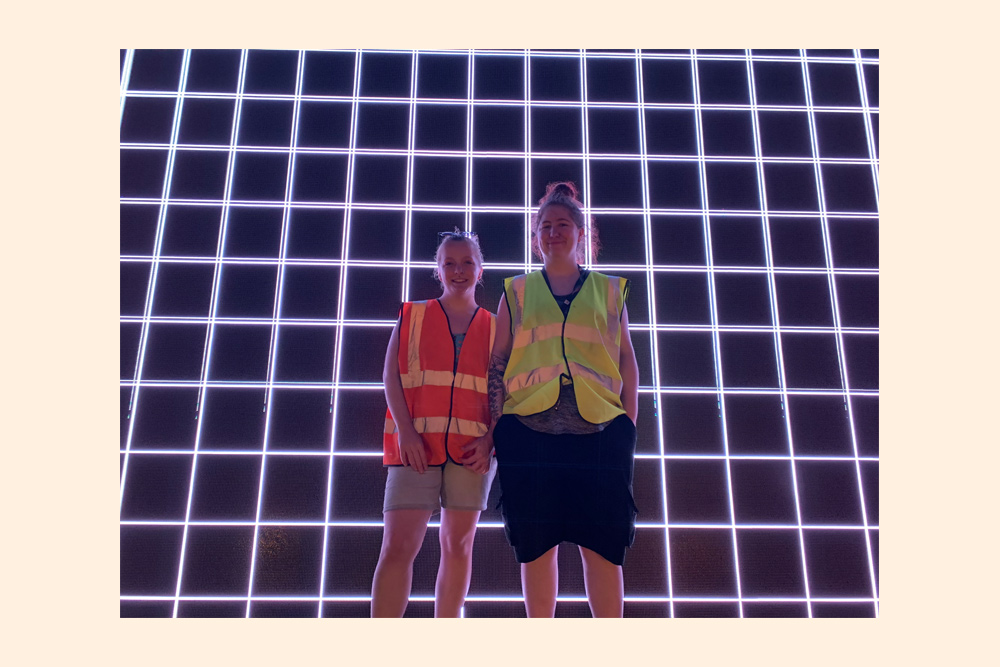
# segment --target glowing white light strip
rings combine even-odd
[[[279,259],[275,299],[273,308],[274,318],[278,319],[280,314],[284,290],[285,258],[287,249],[291,202],[293,198],[293,194],[296,154],[292,146],[294,138],[297,134],[305,56],[304,51],[299,51],[297,60],[295,86],[292,133],[289,139],[288,157],[279,244]],[[281,327],[276,323],[272,328],[272,332],[266,376],[271,383],[265,395],[265,420],[263,446],[256,512],[256,519],[260,521],[265,483],[268,449],[270,438],[270,422],[272,414],[271,404],[274,388],[273,384],[279,346]],[[248,582],[248,597],[252,596],[255,578],[257,547],[259,536],[259,527],[255,526],[251,545],[252,549]],[[248,600],[245,616],[250,618],[251,606]]]
[[[225,222],[231,207],[253,206],[272,208],[281,205],[283,212],[281,249],[277,258],[259,258],[223,259],[219,254],[224,244],[220,241],[216,258],[166,256],[162,255],[162,239],[167,205],[219,205],[219,200],[169,199],[169,183],[177,150],[203,149],[193,145],[177,145],[180,110],[175,115],[171,141],[165,144],[122,144],[122,148],[161,148],[168,151],[168,162],[163,193],[160,198],[120,198],[122,203],[160,206],[153,254],[146,256],[122,256],[122,262],[134,261],[152,264],[143,316],[120,317],[121,322],[134,322],[142,327],[136,369],[132,381],[123,379],[120,385],[133,388],[136,399],[142,387],[190,387],[199,389],[199,405],[208,387],[265,388],[268,403],[274,389],[326,389],[332,391],[331,410],[336,412],[340,390],[357,390],[382,391],[379,382],[342,382],[338,381],[342,339],[345,326],[391,327],[395,321],[346,319],[344,315],[347,273],[356,266],[383,266],[402,269],[404,273],[404,290],[408,290],[410,269],[434,266],[432,261],[414,261],[410,254],[410,239],[413,233],[412,211],[463,211],[467,229],[472,228],[471,215],[480,212],[516,212],[524,215],[526,224],[531,212],[531,164],[534,159],[584,159],[584,176],[585,208],[593,215],[629,213],[643,216],[646,252],[646,263],[601,266],[605,271],[643,271],[650,283],[647,297],[650,314],[650,324],[632,326],[636,331],[647,332],[651,338],[653,385],[639,391],[653,394],[657,399],[670,394],[714,394],[720,397],[727,394],[778,395],[787,406],[786,395],[836,395],[846,397],[854,455],[845,457],[812,457],[796,456],[793,448],[788,456],[755,456],[729,454],[725,418],[722,414],[725,454],[712,456],[670,455],[665,453],[662,421],[658,420],[660,454],[640,454],[637,458],[659,460],[664,505],[666,505],[666,475],[663,469],[666,459],[723,460],[727,462],[727,481],[729,485],[730,517],[735,520],[729,465],[730,460],[775,460],[790,461],[794,470],[794,461],[855,461],[859,486],[861,490],[860,461],[878,461],[877,457],[859,457],[849,398],[855,396],[878,396],[878,390],[850,389],[846,382],[846,367],[842,349],[842,337],[844,333],[878,335],[878,327],[843,327],[837,314],[834,327],[783,327],[780,323],[773,283],[776,274],[826,274],[830,282],[838,275],[878,275],[877,269],[835,269],[832,264],[827,217],[832,216],[877,222],[879,212],[833,211],[826,210],[821,189],[820,210],[797,212],[788,210],[770,214],[766,209],[765,185],[761,173],[763,159],[760,153],[757,111],[794,109],[812,114],[818,111],[858,113],[858,107],[813,107],[810,94],[805,105],[756,105],[752,65],[759,61],[783,61],[800,63],[804,70],[809,62],[834,62],[854,64],[859,76],[870,155],[870,159],[820,159],[816,146],[814,116],[810,114],[813,154],[811,158],[768,159],[767,163],[812,164],[817,175],[817,186],[823,188],[819,165],[838,164],[863,165],[872,169],[877,201],[877,158],[874,152],[870,114],[878,111],[868,107],[862,65],[879,61],[860,58],[860,51],[844,59],[808,57],[802,52],[798,57],[700,54],[646,54],[639,52],[601,55],[579,51],[556,54],[525,51],[508,52],[460,50],[441,53],[461,53],[468,58],[469,67],[466,99],[418,98],[415,93],[417,52],[409,51],[413,67],[409,98],[364,98],[365,102],[381,102],[410,105],[409,137],[407,150],[357,150],[356,140],[361,60],[361,50],[355,50],[355,87],[351,96],[301,96],[301,84],[304,55],[300,54],[297,86],[295,95],[246,95],[246,99],[272,99],[293,100],[298,104],[304,99],[330,100],[341,99],[352,103],[350,146],[345,149],[300,149],[293,147],[291,161],[298,152],[325,155],[346,155],[349,160],[347,198],[346,203],[326,202],[291,202],[290,196],[294,167],[289,169],[286,184],[286,195],[283,202],[229,199],[228,179],[223,202],[223,224],[219,235],[225,235]],[[767,261],[765,267],[716,266],[711,258],[709,215],[760,219],[761,211],[713,211],[708,208],[706,164],[723,162],[756,164],[758,170],[765,220],[780,217],[804,217],[821,220],[828,266],[823,270],[810,267],[775,268],[771,257],[769,228],[764,221],[764,235]],[[669,523],[664,506],[664,523],[639,523],[636,527],[646,530],[663,530],[667,548],[667,569],[669,597],[627,597],[625,601],[657,601],[673,603],[674,599],[686,601],[744,601],[775,598],[743,597],[739,581],[739,558],[735,551],[735,528],[764,528],[800,531],[804,528],[864,531],[869,552],[869,568],[872,575],[872,588],[875,592],[872,553],[868,530],[878,528],[867,523],[863,493],[861,499],[864,526],[802,526],[796,489],[797,524],[780,526],[736,523],[698,524]],[[657,272],[692,272],[691,266],[654,265],[651,244],[651,215],[670,216],[700,214],[706,229],[707,263],[698,273],[708,272],[710,283],[711,323],[704,325],[670,325],[657,322],[653,276]],[[736,561],[737,593],[735,597],[673,598],[668,528],[727,528],[734,531],[734,557]],[[196,381],[140,380],[149,326],[153,323],[197,323],[209,325],[200,379]],[[269,353],[267,380],[258,382],[208,381],[207,372],[213,350],[214,326],[220,324],[266,324],[272,326],[274,334]],[[844,389],[840,391],[802,389],[788,390],[785,381],[779,333],[823,332],[835,334],[838,342],[838,354],[845,379]],[[333,326],[337,339],[334,352],[334,374],[332,385],[324,382],[287,382],[274,380],[278,325],[283,326]],[[732,331],[768,332],[776,337],[780,383],[778,388],[722,389],[719,333]],[[718,386],[701,388],[660,386],[657,333],[663,331],[699,331],[712,334]],[[278,266],[281,271],[273,316],[269,318],[217,318],[218,276],[224,264]],[[208,317],[162,317],[151,315],[151,305],[155,287],[155,270],[161,262],[180,264],[214,265],[211,307]],[[280,292],[283,285],[283,270],[286,265],[337,267],[342,269],[337,317],[331,319],[280,318]],[[738,272],[768,276],[773,319],[771,326],[718,325],[714,288],[714,274]],[[285,258],[289,214],[294,209],[344,210],[344,246],[339,260],[302,260]],[[351,212],[355,209],[363,210],[401,211],[404,215],[404,237],[406,245],[401,260],[356,260],[349,257]],[[407,156],[406,203],[369,204],[357,205],[351,201],[354,158],[358,155],[394,155]],[[413,205],[412,194],[414,156],[462,156],[466,161],[466,197],[463,205]],[[502,157],[523,159],[525,164],[525,198],[522,206],[474,206],[472,200],[473,184],[472,161],[479,157]],[[413,110],[416,103],[465,104],[468,120],[465,151],[426,151],[415,147]],[[648,163],[664,161],[684,161],[699,165],[702,193],[702,209],[655,209],[649,203]],[[650,155],[647,151],[644,109],[650,108],[680,108],[697,111],[698,154],[681,156]],[[754,120],[755,156],[705,156],[700,121],[701,110],[730,109],[749,110]],[[590,161],[615,160],[636,159],[642,167],[642,201],[640,206],[594,208],[590,199]],[[533,106],[580,109],[583,123],[583,153],[532,153],[530,111]],[[473,111],[476,105],[517,106],[524,111],[525,138],[523,151],[501,151],[477,152],[473,150]],[[640,154],[593,153],[589,152],[588,110],[597,108],[630,109],[639,115]],[[728,105],[702,104],[698,94],[697,63],[706,60],[724,60],[746,63],[750,80],[751,99],[749,105]],[[575,59],[579,62],[582,102],[533,102],[530,98],[530,61],[532,57]],[[474,100],[474,56],[482,54],[521,58],[524,70],[524,100]],[[329,519],[333,479],[334,456],[374,457],[381,456],[380,452],[334,451],[337,443],[331,442],[329,451],[267,452],[270,433],[270,410],[265,420],[264,452],[233,450],[207,452],[200,449],[201,418],[195,436],[194,453],[189,449],[153,450],[132,448],[131,422],[123,453],[127,464],[128,453],[192,455],[193,467],[200,455],[260,455],[262,464],[257,509],[258,520],[262,509],[262,496],[264,485],[264,456],[329,456],[329,463],[326,512]],[[649,103],[644,100],[642,72],[643,61],[670,60],[689,62],[694,70],[695,102],[691,104],[665,104]],[[587,59],[594,57],[633,61],[636,65],[638,95],[636,103],[610,103],[589,101],[586,75]],[[237,525],[255,525],[255,544],[258,526],[310,525],[327,527],[324,533],[320,594],[324,590],[327,549],[330,529],[345,526],[383,527],[382,521],[326,522],[247,522]],[[368,601],[369,596],[353,597],[324,596],[294,597],[252,596],[254,562],[251,566],[251,583],[246,596],[220,598],[245,602],[249,614],[251,600]],[[179,93],[123,91],[121,101],[130,96],[171,97],[181,104],[180,98],[207,97],[234,99],[232,94],[187,94],[182,86]],[[490,269],[530,270],[534,261],[529,248],[529,229],[524,224],[524,263],[491,263]],[[237,153],[288,153],[287,149],[277,148],[265,149],[236,147],[208,146],[204,150],[229,150],[231,157],[227,180]],[[192,485],[187,499],[188,507],[184,522],[122,522],[122,525],[182,525],[186,527],[190,525],[225,525],[220,523],[190,521]],[[180,596],[182,564],[175,595],[161,598],[174,601],[175,616],[178,602],[196,599],[191,596]],[[810,597],[807,587],[806,597],[780,598],[806,603],[811,612],[810,602],[822,602],[828,599]],[[485,522],[480,527],[497,530],[503,525],[498,522]],[[499,597],[498,600],[522,602],[523,597]],[[874,603],[877,615],[877,593],[874,598],[858,598],[865,602]],[[121,492],[123,493],[127,470],[123,462]],[[586,598],[560,597],[560,601],[582,601]],[[242,102],[242,63],[241,82],[236,98]],[[835,285],[831,285],[831,295],[836,310]],[[471,596],[468,601],[483,601],[493,599]],[[126,85],[126,67],[122,67],[122,86]],[[149,597],[122,596],[122,599],[154,599]],[[835,602],[845,602],[852,598],[828,598]],[[412,597],[418,601],[430,601],[432,597]],[[126,57],[126,66],[130,66],[131,50]],[[297,106],[293,122],[298,123],[299,115]],[[248,53],[244,50],[241,60],[244,64]],[[808,72],[804,74],[808,93]],[[192,469],[191,485],[196,477]],[[320,603],[319,616],[324,612]],[[235,109],[238,117],[240,105]],[[786,430],[790,428],[786,417]],[[254,547],[252,559],[257,555]]]
[[[823,249],[826,254],[827,265],[831,268],[829,279],[830,297],[833,304],[833,325],[836,332],[837,350],[844,390],[844,407],[847,412],[847,419],[851,434],[851,443],[855,456],[854,466],[858,484],[858,503],[861,508],[861,523],[868,529],[868,510],[865,504],[865,488],[861,473],[861,462],[857,459],[858,449],[857,435],[854,429],[854,408],[851,404],[850,395],[850,383],[847,370],[847,357],[844,351],[844,332],[840,324],[840,303],[837,297],[837,283],[832,272],[833,264],[833,251],[831,246],[829,222],[826,213],[826,204],[823,192],[823,183],[817,172],[820,190],[820,224],[823,234]],[[806,104],[809,109],[809,135],[814,156],[819,154],[819,147],[815,124],[815,116],[812,110],[812,89],[809,76],[809,70],[803,63],[802,70],[805,81],[806,97]],[[875,618],[879,615],[877,579],[875,573],[875,561],[872,551],[871,534],[865,529],[865,547],[868,557],[868,575],[874,601]],[[861,104],[867,104],[867,92],[864,86],[864,73],[858,65],[855,70],[860,80]],[[872,153],[872,174],[876,174],[874,158]],[[878,189],[875,193],[875,206],[878,211]],[[867,133],[868,116],[866,112],[865,117]]]
[[[132,65],[134,60],[134,49],[127,49],[120,77],[120,107],[119,120],[120,128],[122,121],[126,99],[128,86],[130,78]]]
[[[523,98],[525,131],[524,180],[524,192],[522,214],[524,218],[523,231],[524,260],[521,269],[521,273],[527,273],[534,269],[536,259],[531,249],[531,220],[534,213],[535,199],[531,187],[533,168],[531,157],[532,137],[531,109],[542,104],[531,97],[531,69],[530,65],[532,54],[530,48],[522,51],[523,79]]]
[[[148,341],[153,300],[158,272],[167,212],[167,203],[170,191],[181,116],[181,100],[186,84],[186,78],[189,55],[185,52],[176,100],[166,164],[154,239],[154,251],[147,285],[136,365],[134,372],[135,383],[133,387],[127,417],[129,421],[126,438],[126,450],[120,473],[119,512],[121,513],[129,464],[129,454],[134,434],[134,430],[141,392],[139,382],[143,372],[146,348]]]
[[[591,192],[590,155],[589,126],[589,118],[586,67],[586,57],[582,48],[579,52],[579,62],[578,66],[580,79],[581,99],[581,119],[583,174],[583,196],[584,214],[590,217],[592,200]],[[585,266],[591,269],[595,258],[592,254],[592,244],[588,242],[585,247]]]
[[[122,520],[120,526],[155,527],[188,527],[192,526],[216,528],[223,527],[318,528],[383,528],[383,522],[371,520],[305,521],[198,520]],[[858,525],[830,524],[796,524],[739,522],[735,525],[739,529],[746,529],[791,532],[797,532],[803,528],[808,530],[850,532],[865,532],[866,528]],[[706,530],[716,530],[729,529],[731,524],[723,522],[636,522],[636,528],[643,530],[689,529]],[[504,527],[503,523],[485,521],[477,524],[478,528],[500,531]],[[428,527],[440,529],[440,522],[430,521]],[[868,528],[878,529],[876,525]]]
[[[828,218],[821,170],[818,162],[815,168],[815,176],[819,193],[820,218],[825,257],[829,269],[828,282],[833,310],[835,338],[843,390],[843,397],[848,415],[852,445],[857,455],[857,444],[850,398],[850,386],[840,318],[835,277],[833,271],[834,261],[829,234]],[[812,93],[809,71],[806,63],[803,59],[802,67],[808,114],[811,148],[814,156],[819,156],[818,138],[815,123],[815,112],[812,105]],[[863,530],[868,561],[868,566],[871,589],[875,597],[874,614],[877,619],[879,614],[875,569],[869,530]],[[855,461],[861,515],[864,528],[868,528],[867,512],[864,495],[864,488],[859,461]],[[863,72],[858,71],[859,75],[863,77]]]
[[[654,254],[652,250],[652,223],[647,143],[645,120],[645,104],[643,70],[643,58],[640,51],[636,49],[635,62],[641,172],[641,180],[643,207],[644,242],[646,257],[645,273],[647,282],[647,310],[649,314],[652,367],[654,414],[658,439],[659,456],[652,457],[659,459],[660,488],[662,509],[665,523],[669,523],[669,510],[667,501],[666,440],[663,423],[659,415],[662,405],[661,396],[657,390],[661,385],[658,338],[656,332],[658,325],[655,304],[656,289],[653,278]],[[663,533],[668,597],[673,597],[673,586],[670,531],[665,529]],[[670,617],[675,615],[672,601],[670,607]],[[636,455],[637,460],[645,456]],[[630,329],[634,326],[630,323]]]
[[[337,314],[340,321],[344,320],[348,275],[347,261],[350,238],[353,207],[353,180],[356,152],[360,91],[362,71],[362,51],[358,48],[355,52],[355,64],[351,103],[351,117],[349,135],[349,147],[342,234],[341,261],[344,267],[341,271],[338,295]],[[331,403],[331,433],[330,460],[328,471],[325,517],[329,521],[333,490],[333,453],[336,447],[336,423],[339,405],[339,390],[340,361],[342,357],[343,327],[338,325],[334,330],[335,335]],[[329,543],[329,530],[325,530],[323,538],[320,579],[320,594],[326,585],[326,566]],[[320,604],[317,615],[322,618],[323,610]],[[409,222],[408,213],[405,222]],[[403,241],[408,241],[408,235]]]
[[[851,462],[857,461],[878,462],[878,456],[830,455],[730,454],[729,460],[756,461],[786,461]],[[725,461],[727,456],[719,454],[657,454],[642,453],[634,455],[636,459],[653,460],[662,459],[704,461],[714,460]],[[324,450],[282,450],[269,453],[269,457],[329,457],[330,453]],[[224,450],[201,450],[200,457],[233,456],[262,456],[261,450],[249,450],[228,449]],[[192,449],[144,449],[132,448],[131,453],[136,454],[166,456],[179,455],[188,456],[192,454]],[[333,453],[334,457],[378,458],[382,456],[382,451],[346,451],[342,450]]]
[[[473,166],[473,139],[475,78],[474,74],[475,70],[474,60],[476,51],[469,49],[467,56],[467,90],[466,99],[461,101],[465,105],[466,117],[465,152],[464,151],[465,165],[464,213],[464,230],[469,231],[475,231],[472,222],[473,199],[472,192]],[[407,235],[407,240],[411,237]]]
[[[880,211],[879,202],[879,172],[878,168],[879,160],[875,144],[871,119],[871,109],[869,105],[869,99],[860,50],[855,49],[855,65],[859,86],[860,97],[863,110],[863,119],[869,156],[871,160],[871,167],[875,196],[876,210]]]
[[[722,392],[724,384],[721,356],[721,347],[716,296],[711,236],[711,223],[708,194],[707,175],[701,117],[700,87],[696,53],[693,49],[691,56],[693,95],[694,93],[697,152],[700,164],[699,176],[703,209],[702,213],[708,271],[708,286],[714,363],[715,367],[724,454],[726,461],[725,467],[727,490],[727,501],[729,509],[735,580],[738,597],[742,597],[742,589],[739,562],[739,556],[733,496],[731,468],[729,459],[728,433],[725,403]],[[743,618],[743,608],[740,602],[738,615]]]
[[[210,297],[210,308],[196,403],[196,424],[194,445],[185,514],[178,565],[173,612],[174,618],[178,616],[191,511],[196,480],[198,456],[204,419],[202,418],[207,389],[218,307],[220,277],[223,266],[220,260],[223,256],[229,217],[229,208],[225,205],[231,194],[233,175],[236,157],[234,152],[230,152],[227,161],[223,192],[223,208],[216,248],[216,261],[214,267]],[[230,147],[234,148],[237,143],[240,108],[234,110],[234,120],[230,138]],[[238,87],[238,91],[242,89],[245,72],[245,59],[241,53]],[[186,50],[185,57],[190,59],[190,50]]]
[[[761,220],[763,233],[769,297],[773,330],[773,341],[777,365],[781,406],[783,411],[783,420],[790,454],[789,465],[797,528],[800,560],[802,570],[804,591],[807,604],[807,616],[812,618],[812,608],[809,602],[811,593],[804,534],[802,523],[797,475],[788,398],[788,392],[783,355],[781,332],[789,329],[781,327],[770,233],[770,214],[768,208],[762,144],[760,136],[759,117],[756,101],[756,86],[752,62],[748,57],[747,64],[747,71],[749,82],[752,128],[755,154],[757,158],[757,168],[756,172],[762,212]]]

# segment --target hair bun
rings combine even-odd
[[[565,197],[578,200],[578,192],[576,186],[571,182],[556,182],[547,184],[546,192],[543,201],[547,200],[553,197]]]

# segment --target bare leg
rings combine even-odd
[[[465,601],[471,578],[473,543],[480,511],[442,509],[442,514],[440,534],[441,558],[437,576],[435,594],[435,618],[457,618]]]
[[[527,616],[531,618],[554,618],[558,585],[558,546],[555,546],[537,559],[530,562],[521,564],[521,578]]]
[[[402,617],[406,608],[411,588],[413,562],[422,544],[428,522],[432,514],[430,510],[413,509],[389,510],[383,514],[385,523],[381,551],[372,584],[372,602],[371,613],[372,617]]]
[[[622,567],[612,563],[593,551],[579,546],[583,564],[583,572],[586,591],[593,618],[619,618],[623,617],[623,600],[624,596]]]

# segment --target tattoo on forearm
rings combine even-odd
[[[488,371],[488,396],[490,411],[494,424],[498,421],[502,413],[505,395],[503,378],[508,361],[492,355]]]

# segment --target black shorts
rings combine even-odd
[[[635,426],[627,415],[620,415],[598,433],[579,435],[554,435],[537,432],[525,426],[514,415],[504,415],[495,426],[494,439],[501,493],[500,505],[508,541],[514,549],[517,561],[523,563],[533,561],[561,542],[566,541],[590,549],[617,566],[623,563],[626,549],[633,544],[637,511],[631,494],[636,434]]]

